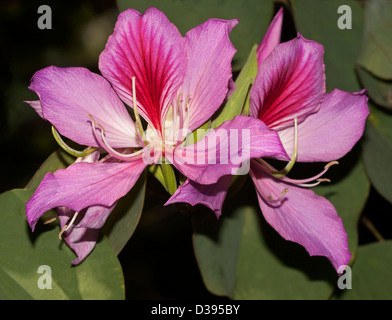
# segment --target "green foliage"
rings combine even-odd
[[[37,231],[33,234],[30,230],[26,220],[25,211],[25,204],[32,194],[30,190],[14,189],[0,195],[0,223],[2,230],[0,234],[0,255],[1,259],[0,270],[0,299],[46,299],[50,300],[69,299],[124,299],[124,286],[121,266],[107,239],[103,237],[92,253],[83,263],[76,267],[71,267],[71,261],[76,258],[74,253],[63,243],[58,239],[59,227],[39,225]],[[51,289],[40,289],[38,285],[39,278],[45,274],[38,273],[38,269],[42,264],[51,267],[52,285]]]

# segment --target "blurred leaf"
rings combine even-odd
[[[224,121],[231,120],[236,116],[241,114],[244,108],[249,112],[249,102],[248,97],[250,88],[254,81],[257,73],[258,68],[257,63],[257,44],[252,49],[248,58],[245,64],[237,78],[235,82],[236,87],[229,97],[223,109],[217,117],[212,122],[211,128],[215,128],[221,125]],[[244,105],[247,103],[247,106]]]
[[[358,59],[359,64],[374,75],[381,78],[392,80],[392,39],[391,35],[392,31],[392,2],[389,0],[367,0],[365,6],[365,31],[361,53]]]
[[[298,32],[308,39],[318,41],[325,47],[325,59],[324,57],[327,86],[327,91],[337,88],[347,91],[358,91],[360,88],[356,76],[354,63],[358,56],[361,44],[363,33],[363,10],[359,1],[353,0],[332,0],[326,1],[304,0],[291,0],[294,17]],[[337,12],[339,5],[348,5],[352,10],[352,29],[339,29],[337,23],[340,16]]]
[[[359,247],[357,257],[352,268],[352,289],[346,289],[340,292],[339,298],[345,300],[392,300],[392,271],[391,267],[392,263],[392,242],[388,241],[382,242],[369,244]]]
[[[84,262],[77,266],[71,268],[71,261],[75,258],[75,254],[62,242],[58,240],[59,229],[39,224],[36,231],[32,234],[27,223],[25,212],[25,203],[33,193],[28,190],[15,189],[4,193],[0,196],[0,255],[1,259],[0,270],[0,298],[5,299],[49,299],[53,300],[62,299],[124,299],[124,286],[121,266],[108,242],[105,238],[98,242],[94,250]],[[52,289],[39,289],[38,280],[43,274],[38,273],[38,269],[42,264],[51,267],[52,277]]]
[[[30,190],[34,190],[38,187],[45,175],[49,172],[54,172],[59,169],[65,168],[69,165],[73,163],[77,159],[64,151],[60,149],[52,153],[43,163],[28,183],[25,188]]]
[[[370,105],[371,113],[366,127],[362,155],[366,171],[372,184],[379,193],[387,200],[392,203],[392,171],[390,158],[392,160],[392,115],[386,112],[384,112]]]
[[[119,254],[134,232],[139,222],[143,210],[146,188],[146,173],[143,173],[137,182],[127,195],[119,200],[114,210],[109,216],[102,229],[104,233],[108,238],[111,245],[116,254]]]
[[[273,16],[273,0],[249,0],[245,1],[231,0],[132,0],[117,0],[118,6],[121,12],[122,11],[132,7],[142,13],[151,6],[158,8],[165,13],[168,17],[178,28],[183,35],[190,29],[203,23],[210,18],[229,19],[240,19],[240,23],[231,32],[230,37],[237,51],[234,60],[234,68],[238,70],[243,66],[253,45],[260,43],[266,29]]]
[[[380,78],[374,76],[370,73],[358,65],[357,71],[360,79],[363,85],[368,91],[369,96],[373,101],[375,103],[385,108],[392,109],[392,81],[387,81]]]
[[[335,272],[326,259],[319,257],[310,257],[304,249],[298,245],[284,240],[263,219],[259,210],[256,206],[247,206],[225,211],[219,222],[211,215],[203,219],[195,219],[194,248],[201,273],[206,287],[214,294],[227,296],[236,299],[327,299],[333,290],[332,284],[335,280],[336,276]]]
[[[313,189],[316,193],[326,198],[332,202],[343,221],[344,227],[348,235],[349,248],[354,257],[358,246],[358,221],[367,201],[370,190],[370,183],[368,179],[363,165],[357,153],[352,152],[342,159],[339,160],[339,165],[331,168],[327,175],[333,181],[329,184],[323,184],[318,186]],[[340,175],[341,179],[336,181]]]

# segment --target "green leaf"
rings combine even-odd
[[[392,80],[392,39],[391,35],[392,31],[392,2],[389,0],[367,0],[365,7],[365,31],[361,53],[358,59],[359,64],[374,75],[381,78]]]
[[[256,202],[251,206],[237,206],[238,200],[225,205],[223,216],[217,221],[213,214],[194,218],[194,248],[199,267],[206,287],[214,294],[226,296],[236,299],[327,299],[332,292],[336,274],[329,262],[325,258],[317,257],[310,257],[301,246],[283,239],[265,222]],[[249,193],[253,191],[245,190]]]
[[[124,284],[121,266],[106,237],[98,242],[94,250],[84,262],[77,266],[71,268],[71,262],[76,256],[69,247],[58,239],[59,228],[38,224],[36,232],[32,233],[27,223],[25,212],[25,203],[32,196],[32,191],[16,189],[4,193],[0,195],[0,286],[0,298],[5,299],[93,299],[124,299]],[[38,282],[40,277],[46,275],[38,272],[38,268],[43,265],[51,267],[52,289],[39,289]]]
[[[359,77],[363,85],[368,91],[369,96],[376,104],[391,110],[392,108],[392,82],[390,79],[389,81],[376,77],[361,67],[359,66],[357,69]]]
[[[174,170],[172,165],[168,163],[163,163],[160,165],[153,165],[148,168],[149,172],[153,174],[155,178],[159,181],[169,194],[174,194],[174,193],[177,189],[177,182]],[[166,161],[168,160],[163,160]]]
[[[109,216],[102,229],[103,233],[107,236],[110,243],[115,253],[119,254],[134,232],[138,224],[143,211],[146,189],[146,173],[143,173],[137,182],[125,197],[121,198],[113,211]]]
[[[245,113],[249,114],[249,94],[250,88],[254,81],[257,73],[258,68],[257,63],[257,44],[252,49],[248,58],[243,68],[240,73],[235,82],[236,88],[229,97],[223,109],[217,117],[217,118],[212,121],[211,127],[215,128],[221,125],[224,121],[231,120],[236,116],[241,114],[245,108],[246,109]]]
[[[354,63],[357,58],[360,51],[363,32],[363,9],[359,1],[353,0],[330,0],[326,1],[304,0],[291,0],[294,17],[298,32],[308,39],[320,42],[325,47],[325,71],[328,91],[337,88],[347,91],[358,91],[360,88],[356,76]],[[352,11],[352,29],[339,29],[337,22],[341,14],[336,13],[340,5],[349,5]]]
[[[357,257],[352,267],[351,273],[352,277],[351,279],[352,289],[345,289],[339,292],[341,294],[337,297],[344,300],[392,300],[392,292],[390,289],[392,286],[392,271],[391,267],[392,263],[392,241],[386,241],[384,242],[375,243],[364,245],[359,247]]]
[[[369,178],[372,184],[379,193],[387,200],[392,203],[392,170],[390,160],[392,157],[392,115],[376,108],[370,104],[371,114],[365,130],[365,137],[362,150],[362,158]]]
[[[230,35],[237,52],[234,58],[234,69],[239,70],[244,64],[250,51],[254,44],[260,43],[264,34],[273,15],[273,1],[269,0],[249,0],[245,1],[231,0],[132,0],[117,0],[118,6],[121,12],[129,8],[133,8],[143,13],[148,7],[152,6],[157,8],[164,12],[168,17],[178,28],[183,35],[190,29],[203,23],[210,18],[229,19],[240,19],[240,23],[233,30]]]
[[[367,177],[363,164],[360,160],[357,148],[345,157],[339,160],[340,165],[331,167],[326,175],[333,182],[320,185],[313,189],[316,193],[328,199],[335,207],[340,217],[342,218],[344,227],[348,235],[349,248],[354,257],[358,247],[358,222],[361,214],[366,204],[370,190],[370,183]]]

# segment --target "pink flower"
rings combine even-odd
[[[37,93],[39,101],[29,102],[42,118],[50,122],[64,136],[80,144],[97,148],[108,153],[106,158],[89,162],[77,162],[65,169],[47,174],[26,206],[27,219],[33,231],[41,215],[51,209],[60,207],[61,223],[66,236],[70,239],[79,238],[78,232],[99,229],[116,202],[132,188],[147,165],[158,163],[164,157],[172,163],[187,177],[200,184],[215,184],[222,176],[230,174],[241,165],[238,155],[244,147],[249,149],[249,157],[287,157],[277,133],[268,129],[260,120],[241,116],[223,124],[219,129],[228,132],[246,127],[252,129],[237,153],[230,150],[228,163],[196,163],[194,159],[208,156],[215,152],[221,158],[224,154],[205,143],[216,131],[210,133],[196,144],[184,147],[183,143],[188,133],[194,130],[207,121],[220,106],[226,97],[232,76],[231,61],[235,51],[228,35],[238,21],[211,19],[191,30],[183,37],[163,13],[151,7],[143,15],[135,10],[127,10],[120,14],[113,34],[109,37],[105,50],[100,54],[99,67],[103,77],[82,68],[64,68],[51,67],[38,71],[32,78],[30,89]],[[79,263],[94,246],[74,245]],[[136,123],[131,118],[123,102],[129,105],[134,112]],[[220,147],[227,147],[231,140],[227,137],[220,141]],[[140,116],[148,123],[147,131],[143,127]]]
[[[264,122],[268,128],[277,132],[285,149],[292,159],[283,171],[277,171],[264,159],[254,157],[251,161],[250,175],[255,185],[261,210],[266,220],[284,239],[298,243],[305,247],[310,255],[320,255],[328,258],[336,270],[343,265],[347,265],[351,257],[348,246],[347,236],[341,220],[332,204],[326,199],[315,194],[309,187],[324,181],[321,177],[334,162],[330,162],[339,159],[349,152],[363,134],[365,122],[369,113],[365,91],[350,93],[336,89],[329,93],[325,93],[325,80],[323,58],[324,49],[321,44],[305,39],[301,35],[290,41],[280,44],[280,37],[283,15],[282,9],[275,17],[257,51],[259,69],[250,94],[250,116]],[[193,205],[199,203],[207,205],[219,216],[230,182],[229,178],[224,177],[216,184],[202,187],[195,182],[187,181],[173,196],[169,202],[185,201]],[[324,171],[315,177],[299,180],[290,179],[286,175],[296,161],[301,162],[329,162]]]

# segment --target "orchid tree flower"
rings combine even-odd
[[[99,68],[103,76],[91,72],[84,68],[68,68],[48,67],[37,72],[33,77],[29,88],[38,94],[39,101],[29,102],[39,115],[54,126],[57,139],[62,135],[78,143],[107,154],[110,160],[79,161],[66,168],[47,174],[26,206],[27,219],[33,231],[40,217],[50,209],[59,208],[63,234],[70,239],[79,239],[77,264],[87,255],[96,240],[95,234],[87,246],[85,237],[80,237],[80,233],[99,229],[117,201],[129,192],[147,166],[161,163],[165,158],[188,178],[200,184],[214,184],[223,176],[230,174],[242,165],[240,155],[244,149],[248,149],[248,157],[277,157],[288,158],[277,133],[255,118],[239,116],[222,124],[219,130],[226,132],[250,128],[238,151],[230,149],[229,160],[213,164],[195,160],[207,157],[216,152],[221,159],[224,154],[204,142],[216,134],[216,130],[209,133],[197,143],[185,146],[186,136],[204,123],[215,113],[226,97],[232,78],[231,61],[236,51],[229,39],[229,33],[239,21],[211,19],[189,31],[184,37],[162,12],[150,7],[144,14],[132,9],[126,10],[119,15],[115,28],[99,58]],[[228,147],[230,140],[226,135],[219,143],[220,147]],[[129,111],[123,103],[128,105]]]
[[[301,244],[311,255],[318,255],[327,257],[338,272],[339,267],[348,264],[351,257],[348,246],[347,236],[343,224],[334,207],[327,199],[317,195],[308,188],[330,179],[322,178],[329,167],[337,163],[336,159],[340,158],[350,151],[363,134],[366,119],[369,113],[365,91],[350,93],[336,89],[327,94],[326,90],[323,57],[324,51],[322,44],[304,38],[299,34],[297,38],[284,43],[280,43],[283,14],[281,9],[273,20],[257,51],[258,59],[258,72],[250,93],[250,117],[261,120],[268,128],[277,132],[287,153],[293,156],[284,169],[278,170],[271,166],[265,158],[255,158],[251,160],[250,175],[256,188],[260,208],[266,220],[284,239]],[[198,203],[207,205],[219,217],[231,178],[222,177],[216,185],[201,186],[195,182],[189,181],[177,190],[170,202],[187,202],[193,205]],[[315,176],[299,180],[291,179],[287,176],[295,162],[328,162],[324,170]]]

